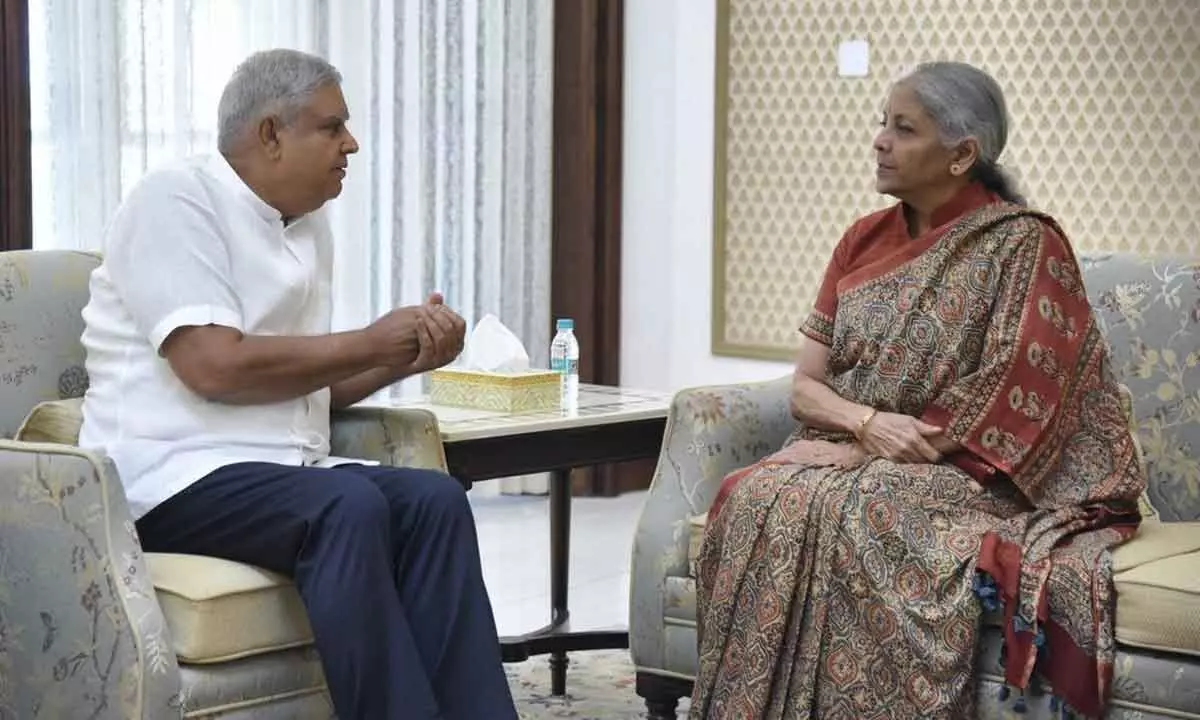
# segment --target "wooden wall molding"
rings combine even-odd
[[[574,0],[555,4],[554,35],[554,71],[551,300],[551,317],[573,317],[581,349],[580,376],[582,381],[618,386],[620,355],[620,312],[624,5],[622,0]],[[578,493],[608,495],[648,486],[650,472],[644,463],[577,471],[572,481]]]
[[[0,0],[0,250],[29,249],[32,245],[32,190],[28,4],[28,0]]]

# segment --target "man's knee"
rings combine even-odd
[[[415,478],[420,484],[420,496],[425,502],[438,507],[457,509],[469,508],[465,489],[459,481],[446,473],[434,470],[415,470]]]
[[[388,527],[390,520],[390,511],[387,499],[380,489],[368,480],[352,473],[338,473],[336,477],[329,478],[330,485],[323,515],[326,520],[353,527]]]
[[[388,482],[402,483],[404,487],[403,495],[407,496],[414,505],[423,511],[441,514],[450,513],[470,513],[470,507],[464,487],[454,478],[446,473],[435,470],[403,468],[395,470]]]

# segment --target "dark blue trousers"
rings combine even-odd
[[[336,712],[341,720],[491,720],[513,720],[517,717],[502,666],[497,631],[483,580],[473,516],[462,486],[443,472],[347,464],[331,469],[242,462],[217,470],[152,510],[136,523],[144,551],[208,555],[251,564],[292,577],[306,606]]]

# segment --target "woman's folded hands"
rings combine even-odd
[[[860,443],[869,455],[881,457],[902,463],[938,463],[942,455],[935,446],[940,438],[943,429],[923,422],[911,416],[897,413],[878,412],[873,415],[863,428],[859,436]]]
[[[798,465],[852,467],[862,464],[868,459],[868,455],[858,443],[839,443],[820,440],[797,440],[765,459],[764,463],[779,464],[794,464]]]

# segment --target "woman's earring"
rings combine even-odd
[[[956,175],[960,174],[961,170],[961,166],[956,164],[957,165],[952,165],[950,169],[952,173],[952,174]]]

